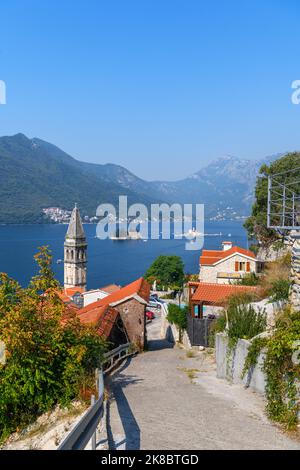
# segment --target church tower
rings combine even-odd
[[[75,287],[81,287],[85,292],[86,288],[87,262],[87,247],[86,238],[77,204],[76,203],[72,213],[64,244],[64,288]]]

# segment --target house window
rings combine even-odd
[[[238,272],[250,272],[250,262],[240,262],[236,261],[235,264],[235,271]]]
[[[246,263],[244,262],[239,262],[239,271],[245,271],[246,269]]]

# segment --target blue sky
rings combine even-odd
[[[0,8],[0,79],[7,83],[7,105],[0,105],[0,135],[9,135],[20,132],[50,141],[81,160],[103,163],[110,162],[125,166],[139,176],[149,179],[179,179],[198,170],[210,160],[226,154],[255,159],[277,152],[300,149],[300,107],[291,103],[291,82],[300,78],[300,62],[299,55],[300,33],[299,23],[300,5],[297,0],[90,0],[2,0]]]

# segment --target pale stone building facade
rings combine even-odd
[[[238,247],[233,247],[230,242],[223,242],[223,250],[203,250],[202,254],[200,257],[200,269],[199,280],[202,282],[224,284],[229,284],[237,281],[247,274],[260,272],[262,268],[261,263],[256,259],[255,255],[251,251]]]

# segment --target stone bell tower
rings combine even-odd
[[[81,287],[85,292],[86,288],[87,262],[87,247],[86,238],[77,204],[76,203],[72,213],[64,244],[64,288],[75,287]]]

